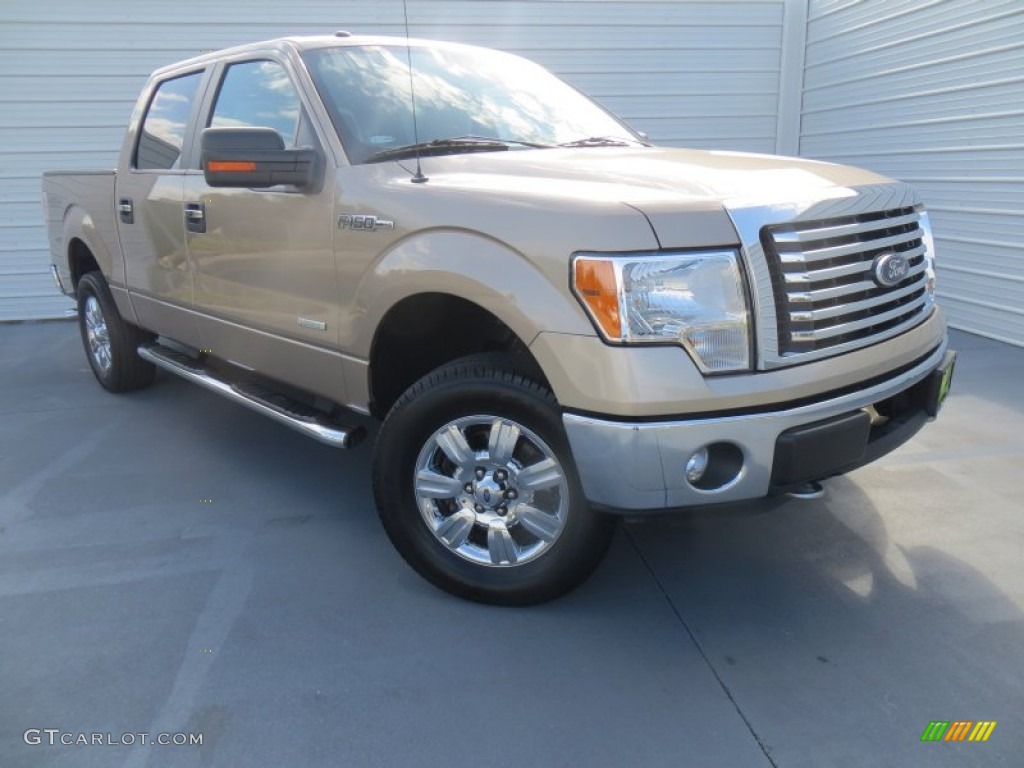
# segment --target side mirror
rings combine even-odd
[[[281,185],[292,185],[299,188],[311,186],[316,178],[320,157],[319,152],[312,148],[285,149],[282,137],[273,128],[259,127],[239,128],[205,128],[201,135],[201,160],[206,182],[212,187],[266,188]]]

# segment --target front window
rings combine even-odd
[[[352,163],[361,163],[392,155],[391,150],[415,144],[408,58],[411,54],[415,86],[418,137],[419,143],[466,137],[497,140],[519,144],[551,146],[594,139],[635,143],[639,140],[626,126],[567,84],[534,63],[505,53],[473,48],[371,45],[334,47],[307,51],[304,57]]]
[[[301,108],[298,94],[283,66],[276,62],[268,60],[259,60],[239,63],[229,66],[223,79],[209,123],[211,127],[269,127],[275,129],[282,138],[286,148],[295,148],[299,128]]]

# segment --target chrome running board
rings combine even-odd
[[[362,427],[354,427],[337,423],[324,414],[267,387],[247,381],[233,382],[220,377],[200,361],[169,347],[158,344],[146,344],[139,347],[137,351],[140,357],[165,370],[232,400],[320,442],[337,448],[350,448],[359,443],[366,434]]]

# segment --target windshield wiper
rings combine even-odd
[[[631,140],[623,137],[603,136],[593,136],[568,142],[558,144],[559,147],[588,147],[611,146],[630,146],[637,144],[644,146],[648,146],[636,140]]]
[[[447,140],[452,141],[461,141],[466,140],[492,142],[499,142],[507,145],[531,148],[550,148],[554,145],[536,142],[511,139],[505,139],[497,137],[486,136],[470,134],[467,134]]]
[[[505,151],[514,146],[521,146],[533,148],[542,148],[550,145],[514,140],[509,140],[492,137],[467,135],[458,137],[435,139],[430,141],[382,150],[369,156],[364,162],[370,163],[416,155],[429,156],[448,154],[455,152]]]

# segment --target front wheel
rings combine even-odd
[[[458,361],[433,372],[412,386],[397,402],[379,432],[374,461],[374,489],[380,515],[390,539],[408,563],[430,582],[456,595],[481,602],[514,605],[538,603],[558,597],[581,583],[603,558],[613,531],[613,520],[590,509],[584,497],[553,396],[545,387],[518,373],[489,355]]]

